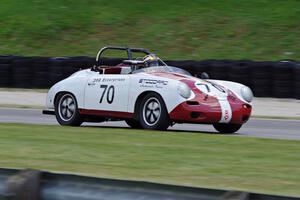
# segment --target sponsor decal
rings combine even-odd
[[[125,81],[125,78],[96,78],[92,81],[95,83],[102,82],[121,82]]]
[[[140,79],[139,81],[140,87],[153,88],[161,88],[169,83],[168,82],[168,81],[161,80],[149,79]]]
[[[102,79],[101,78],[97,78],[93,80],[93,83],[96,83],[101,82]]]
[[[110,83],[117,82],[121,82],[125,81],[125,78],[96,78],[90,83],[88,83],[88,86],[95,86],[96,83]]]
[[[125,81],[125,78],[104,78],[103,77],[102,82],[121,82]]]

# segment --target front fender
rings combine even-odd
[[[128,112],[133,113],[135,110],[135,104],[140,96],[140,95],[145,93],[146,92],[155,92],[159,94],[165,102],[168,113],[169,113],[178,105],[184,101],[188,100],[180,96],[177,90],[178,86],[179,83],[180,85],[180,81],[169,79],[162,77],[154,76],[147,74],[137,74],[139,75],[132,76],[131,79],[128,100]],[[150,80],[149,82],[151,82],[151,80],[155,81],[166,81],[165,84],[155,84],[151,83],[143,82],[143,80]]]
[[[246,103],[251,105],[252,104],[250,101],[250,103],[244,100],[244,98],[242,96],[241,91],[242,87],[246,86],[245,85],[238,83],[230,81],[216,80],[209,80],[216,83],[222,86],[223,86],[231,91],[242,101]]]

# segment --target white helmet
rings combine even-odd
[[[150,54],[148,55],[143,58],[145,68],[146,67],[160,66],[159,65],[159,58],[154,54]]]

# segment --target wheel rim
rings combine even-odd
[[[75,113],[76,108],[75,104],[75,100],[72,95],[66,94],[60,99],[59,104],[59,114],[60,118],[64,121],[70,121],[74,115]]]
[[[153,97],[149,99],[148,99],[144,105],[143,110],[143,119],[145,123],[149,126],[152,126],[156,124],[159,120],[161,113],[161,105],[158,99]]]

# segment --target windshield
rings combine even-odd
[[[151,67],[139,69],[132,72],[133,73],[143,73],[141,72],[149,73],[162,72],[177,73],[179,74],[191,76],[191,74],[185,70],[180,68],[169,66],[154,66],[156,67]]]

